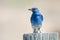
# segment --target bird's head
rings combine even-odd
[[[39,12],[38,8],[30,8],[32,9],[27,9],[33,12],[34,13]]]

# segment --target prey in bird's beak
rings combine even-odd
[[[27,9],[30,11],[32,11],[32,9]]]

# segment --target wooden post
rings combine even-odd
[[[59,40],[59,38],[58,33],[54,32],[56,33],[36,33],[24,34],[23,36],[23,40]]]

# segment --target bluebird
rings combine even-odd
[[[43,15],[40,13],[38,8],[32,8],[28,10],[32,11],[32,14],[30,19],[33,30],[34,33],[38,33],[38,32],[42,26],[43,19]],[[41,32],[41,31],[40,30],[40,32]]]

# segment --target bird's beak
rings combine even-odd
[[[32,11],[32,9],[27,9],[30,11]]]

